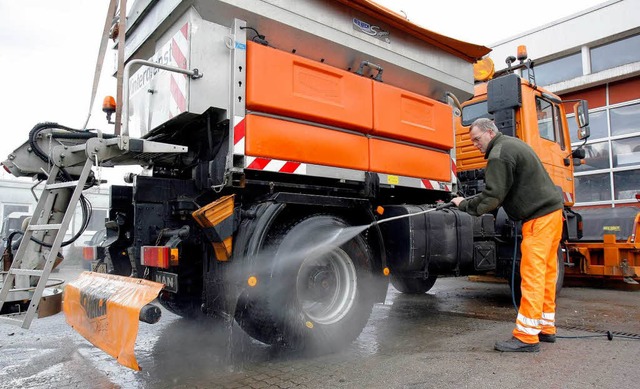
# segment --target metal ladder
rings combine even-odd
[[[64,237],[69,226],[92,167],[92,159],[88,157],[77,181],[55,183],[60,168],[55,164],[50,172],[41,196],[38,202],[32,218],[25,232],[11,266],[4,278],[4,282],[0,294],[0,311],[6,301],[10,291],[15,288],[16,276],[34,276],[39,278],[26,313],[0,315],[0,322],[17,325],[25,329],[29,328],[35,315],[54,263],[63,241]],[[47,254],[45,249],[46,260],[42,270],[20,269],[34,231],[56,231],[54,240]],[[75,188],[72,194],[62,220],[60,224],[31,224],[43,217],[45,221],[52,212],[55,202],[55,196],[51,196],[53,191],[62,188]]]

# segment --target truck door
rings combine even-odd
[[[533,146],[555,184],[561,188],[566,203],[573,204],[573,193],[574,189],[573,178],[572,161],[569,157],[571,153],[566,136],[566,122],[564,119],[564,111],[560,105],[540,95],[535,94],[535,118],[524,119],[529,123],[535,124],[532,129],[537,127],[537,131],[532,131],[525,136],[530,138],[527,142]],[[534,112],[528,111],[528,115]]]

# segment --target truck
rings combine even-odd
[[[458,175],[462,193],[468,196],[484,189],[484,169],[486,162],[481,154],[473,146],[468,134],[470,124],[477,118],[485,117],[494,119],[500,131],[507,135],[518,137],[531,146],[541,160],[564,199],[564,233],[558,252],[558,278],[557,287],[561,289],[565,276],[573,281],[624,282],[636,286],[640,267],[636,238],[640,230],[640,208],[634,205],[612,208],[575,207],[575,190],[573,182],[574,167],[583,163],[585,154],[581,146],[571,150],[570,124],[565,115],[573,111],[577,130],[577,139],[586,141],[589,136],[587,101],[566,101],[536,84],[534,62],[527,58],[526,47],[518,46],[517,55],[506,59],[507,68],[496,73],[491,59],[487,57],[475,63],[474,74],[476,84],[473,98],[461,104],[461,112],[456,131],[456,148]],[[497,275],[508,279],[519,286],[519,253],[514,253],[515,263],[504,255],[502,260],[515,265],[511,280],[507,266],[497,265]],[[495,217],[504,218],[500,210]],[[514,293],[519,297],[519,290],[516,286]]]
[[[474,86],[474,64],[491,51],[485,47],[455,40],[420,27],[370,0],[311,0],[294,3],[280,0],[136,1],[119,30],[124,36],[122,77],[121,120],[114,133],[73,129],[53,123],[36,124],[28,139],[2,163],[11,174],[45,180],[45,190],[53,195],[40,203],[30,229],[41,243],[30,241],[15,254],[30,259],[8,274],[3,290],[18,277],[34,277],[33,267],[47,268],[60,239],[52,230],[66,228],[67,209],[75,207],[84,188],[97,184],[91,166],[138,165],[144,170],[128,176],[128,185],[112,185],[105,241],[108,274],[86,272],[65,288],[64,309],[67,320],[78,332],[126,366],[139,370],[133,351],[139,321],[156,322],[160,313],[150,302],[156,299],[163,307],[183,317],[218,316],[234,321],[254,339],[279,347],[335,350],[354,340],[363,330],[375,303],[383,302],[390,282],[403,293],[423,293],[431,289],[439,276],[493,273],[507,278],[518,261],[518,226],[501,211],[476,218],[446,206],[456,194],[472,195],[482,190],[482,157],[471,149],[466,127],[474,117],[491,114],[505,133],[545,147],[544,162],[564,193],[573,193],[571,169],[580,152],[571,153],[564,108],[559,98],[512,73]],[[542,144],[534,117],[537,96],[551,103],[558,145]],[[580,239],[581,217],[565,202],[565,241]],[[587,128],[587,106],[583,102],[575,108],[580,128]],[[557,255],[561,266],[569,259],[565,250]]]

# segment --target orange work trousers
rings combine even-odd
[[[538,336],[540,332],[547,334],[555,334],[555,304],[557,273],[557,251],[562,234],[563,220],[562,210],[558,210],[541,217],[525,222],[522,226],[521,260],[520,267],[522,296],[513,336],[525,343],[538,343]]]

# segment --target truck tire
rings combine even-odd
[[[431,289],[434,285],[437,279],[436,275],[429,276],[425,279],[403,277],[399,276],[394,276],[392,273],[391,278],[391,282],[394,287],[402,293],[407,294],[421,294],[425,293]]]
[[[560,294],[564,281],[565,267],[564,263],[565,263],[563,251],[562,247],[560,246],[557,253],[557,265],[556,292],[556,297]],[[519,270],[519,266],[515,268],[516,273],[514,279],[514,285],[511,285],[511,277],[508,277],[508,281],[511,289],[513,291],[515,300],[517,305],[520,306],[520,300],[522,296],[521,291],[521,279]]]
[[[366,324],[371,313],[374,293],[370,290],[373,284],[371,252],[361,234],[338,247],[326,249],[326,233],[335,233],[349,226],[342,218],[326,215],[313,215],[276,228],[267,237],[263,254],[258,256],[265,267],[258,270],[258,284],[241,295],[235,316],[241,328],[251,336],[264,343],[299,349],[312,349],[325,352],[337,350],[357,338]],[[317,252],[319,244],[324,252]]]

